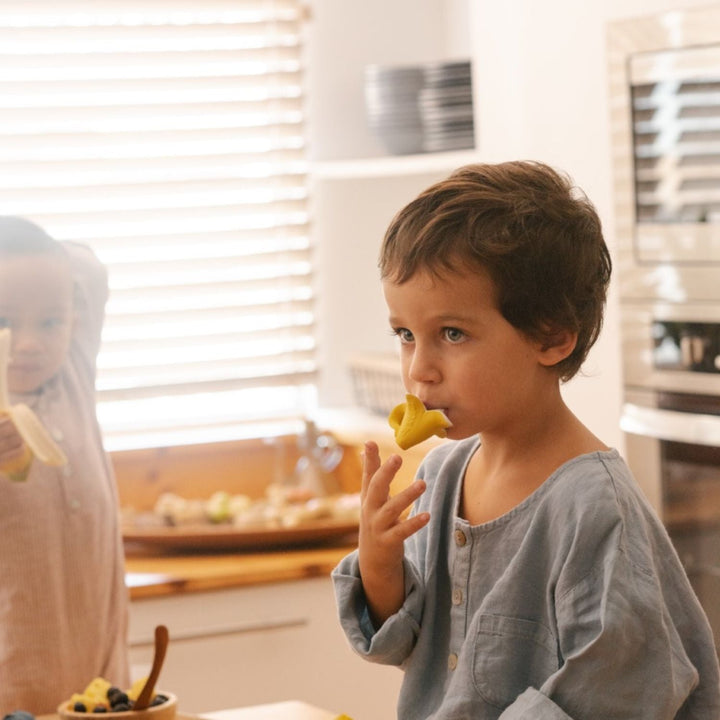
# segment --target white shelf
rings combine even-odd
[[[344,160],[314,162],[310,164],[310,174],[313,179],[347,179],[413,175],[443,171],[449,172],[463,165],[479,161],[479,152],[473,149],[463,151],[430,153]]]

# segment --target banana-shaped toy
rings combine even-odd
[[[389,425],[394,429],[396,442],[402,449],[406,450],[415,445],[426,440],[434,435],[443,438],[447,436],[447,430],[452,424],[441,410],[427,410],[421,400],[413,394],[407,394],[405,403],[398,404],[391,412],[388,419]]]
[[[49,434],[31,408],[24,404],[10,405],[7,375],[11,346],[11,331],[6,328],[0,331],[0,415],[9,416],[24,441],[24,449],[22,455],[10,462],[0,465],[0,472],[6,474],[12,481],[24,481],[27,477],[33,457],[48,465],[61,466],[67,464],[67,458]]]

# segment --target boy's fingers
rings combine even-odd
[[[398,517],[411,507],[416,500],[424,493],[426,486],[423,480],[418,479],[406,488],[391,497],[387,502],[384,509],[390,516]]]
[[[426,511],[413,516],[396,524],[393,528],[392,531],[396,539],[404,541],[423,527],[429,522],[430,516]]]
[[[378,447],[376,443],[372,442],[366,442],[364,446],[364,451],[362,455],[363,470],[362,471],[361,494],[361,499],[363,502],[367,494],[368,487],[371,479],[380,466],[380,460]]]
[[[375,509],[382,507],[388,501],[390,485],[401,465],[402,461],[398,455],[393,455],[379,466],[373,474],[368,479],[367,487],[363,502]]]

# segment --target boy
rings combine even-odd
[[[386,234],[380,256],[381,277],[393,332],[400,338],[403,384],[429,407],[443,410],[452,423],[447,435],[453,440],[429,452],[413,485],[390,498],[389,486],[402,461],[396,455],[381,463],[376,443],[365,444],[359,548],[339,564],[333,574],[342,625],[354,649],[369,660],[398,665],[406,672],[397,709],[401,720],[498,719],[566,720],[698,718],[716,720],[720,715],[718,664],[709,626],[664,528],[640,492],[623,460],[575,417],[561,398],[560,383],[576,375],[600,331],[611,263],[594,207],[564,176],[537,162],[466,166],[420,195],[395,217]],[[414,502],[413,513],[405,519],[402,512]]]

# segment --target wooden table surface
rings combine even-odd
[[[126,559],[126,579],[132,599],[188,592],[220,589],[258,584],[328,576],[332,570],[345,555],[354,549],[354,545],[281,550],[261,552],[184,554],[160,554],[128,555]]]

